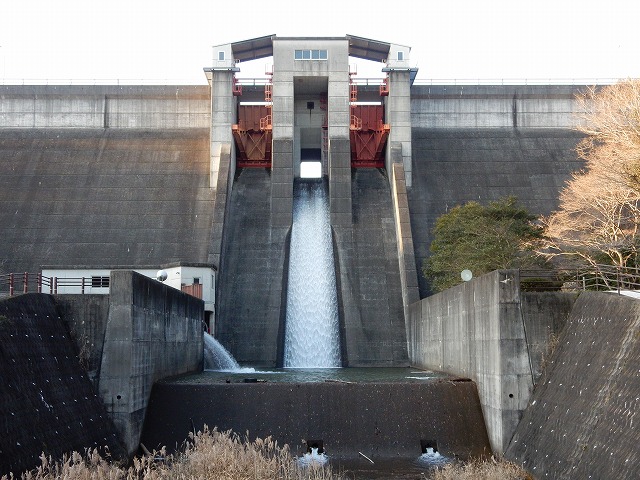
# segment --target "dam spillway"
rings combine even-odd
[[[341,366],[340,349],[340,340],[333,246],[325,183],[317,180],[306,181],[302,180],[295,183],[293,222],[290,246],[285,330],[284,367],[291,368],[333,368]]]

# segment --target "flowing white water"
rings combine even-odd
[[[326,189],[323,182],[298,182],[295,189],[293,220],[290,248],[285,333],[284,366],[288,368],[335,368],[341,366],[338,312],[332,238]]]
[[[208,370],[236,372],[245,372],[247,373],[254,372],[254,368],[242,368],[228,351],[212,336],[204,331],[204,369]]]

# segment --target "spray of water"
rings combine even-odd
[[[290,250],[285,331],[284,366],[288,368],[335,368],[341,366],[340,349],[340,341],[333,247],[329,215],[326,187],[322,182],[300,182],[296,184]]]
[[[242,368],[228,351],[212,336],[204,331],[204,366],[205,370],[236,372],[242,372],[246,373],[255,371],[253,368]]]

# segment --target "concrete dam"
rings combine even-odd
[[[126,344],[137,387],[123,391],[126,369],[106,375],[104,340],[93,342],[91,378],[113,422],[126,452],[133,453],[141,440],[150,447],[179,442],[191,428],[206,424],[277,437],[303,453],[301,441],[322,440],[328,452],[348,458],[365,449],[378,458],[414,458],[428,444],[457,457],[509,451],[532,462],[530,453],[507,449],[537,380],[533,371],[551,328],[559,332],[576,300],[522,297],[518,290],[500,288],[500,277],[479,278],[473,287],[483,299],[471,309],[468,292],[424,302],[431,292],[419,269],[428,252],[434,220],[447,209],[470,200],[485,202],[513,194],[534,214],[549,214],[557,205],[558,192],[571,173],[582,167],[572,150],[581,137],[573,130],[577,86],[439,86],[414,84],[408,48],[350,36],[331,39],[262,38],[220,46],[213,67],[205,69],[209,86],[85,86],[3,86],[0,96],[0,278],[23,271],[66,278],[88,278],[87,292],[106,294],[110,285],[122,285],[123,269],[149,276],[163,268],[178,288],[202,287],[202,316],[192,314],[186,294],[164,305],[157,282],[133,276],[109,305],[81,310],[73,316],[99,326],[88,337],[106,338],[106,318],[118,318],[125,302],[132,301],[131,333],[122,325],[110,333],[112,353]],[[312,153],[327,189],[328,227],[334,261],[341,366],[349,369],[417,367],[445,372],[453,376],[397,382],[243,382],[242,378],[202,381],[189,376],[174,381],[165,377],[202,370],[202,339],[194,325],[205,325],[242,365],[269,370],[284,366],[295,188]],[[349,76],[348,57],[378,59],[384,53],[386,78],[375,84],[359,84]],[[236,77],[238,62],[269,57],[275,60],[264,84],[241,85]],[[162,361],[164,351],[178,352],[177,341],[201,352],[173,366]],[[457,330],[447,330],[441,319],[444,305],[455,306]],[[543,317],[531,314],[541,305],[553,305],[562,321],[548,325],[550,308]],[[147,310],[162,315],[165,334],[158,338]],[[502,359],[498,366],[479,359],[485,344]],[[514,328],[483,333],[481,318]],[[510,309],[518,320],[503,321],[502,310]],[[57,307],[63,320],[74,311]],[[145,334],[158,343],[149,351]]]

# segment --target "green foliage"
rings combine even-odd
[[[475,277],[497,269],[530,267],[539,263],[532,250],[532,244],[542,237],[542,228],[534,223],[536,217],[530,214],[523,208],[517,205],[517,199],[511,196],[489,203],[486,207],[475,201],[455,207],[438,218],[434,230],[434,237],[430,249],[431,255],[423,264],[423,274],[430,282],[432,290],[438,292],[462,282],[460,272],[465,269],[471,270]]]

